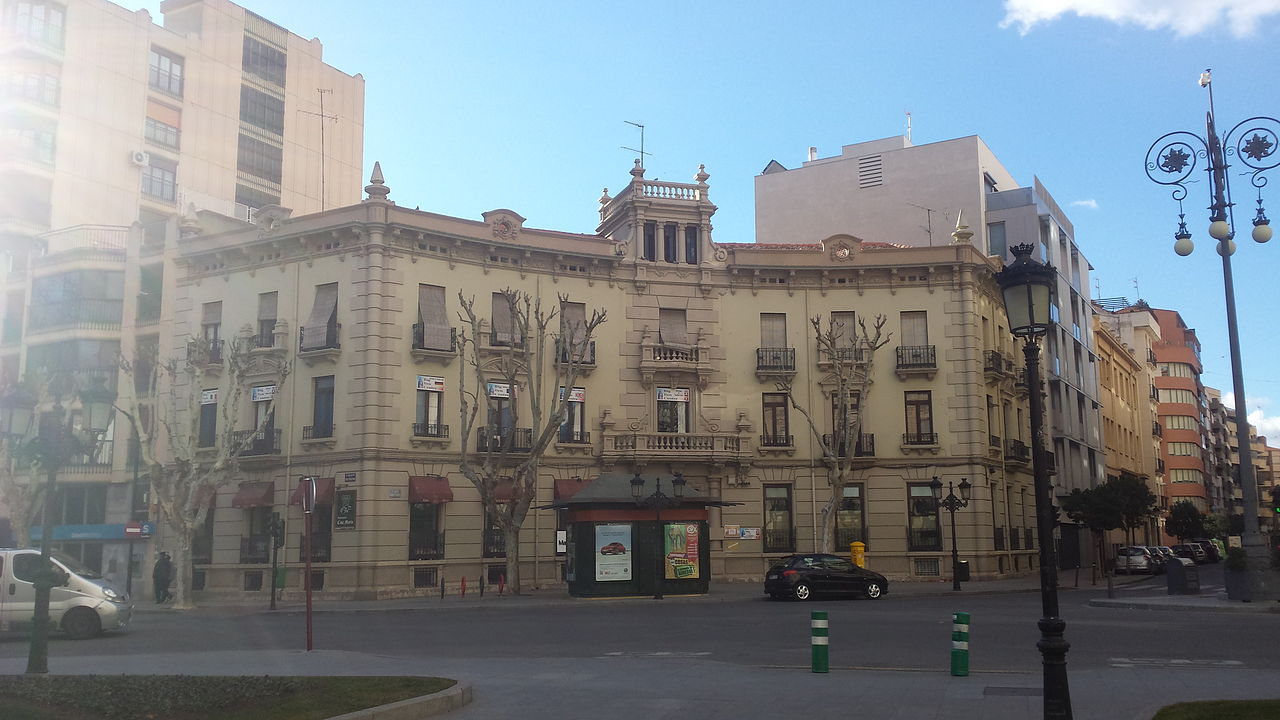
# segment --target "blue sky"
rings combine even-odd
[[[1202,339],[1206,385],[1231,389],[1220,262],[1207,235],[1207,182],[1194,184],[1187,205],[1197,251],[1187,259],[1171,252],[1178,210],[1165,189],[1147,181],[1142,164],[1149,145],[1164,132],[1186,129],[1203,135],[1207,93],[1195,84],[1201,70],[1212,66],[1219,124],[1228,126],[1253,115],[1280,116],[1280,49],[1260,27],[1280,21],[1280,0],[1060,0],[755,3],[749,2],[403,2],[359,4],[329,0],[243,0],[242,4],[305,37],[321,37],[329,64],[366,77],[366,167],[380,159],[395,201],[426,210],[476,219],[486,210],[504,206],[527,216],[529,225],[577,232],[594,232],[601,189],[623,186],[639,139],[627,120],[646,124],[647,177],[687,182],[704,162],[717,212],[713,237],[720,242],[753,242],[753,179],[771,159],[796,167],[812,144],[826,157],[848,144],[902,133],[910,110],[917,144],[978,133],[1023,185],[1038,176],[1071,217],[1102,297],[1124,296],[1179,310]],[[1280,239],[1260,246],[1247,238],[1253,203],[1246,180],[1234,180],[1241,229],[1235,267],[1249,409],[1267,414],[1260,426],[1280,442],[1280,356],[1267,328],[1275,317],[1274,276],[1280,265]],[[1270,215],[1280,226],[1280,184],[1267,197]],[[122,2],[129,7],[147,7],[158,20],[158,1]]]

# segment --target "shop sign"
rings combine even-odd
[[[335,492],[334,516],[334,529],[354,529],[356,525],[356,491],[352,489],[340,490]]]
[[[690,401],[690,390],[686,388],[656,388],[658,402],[679,402],[686,403]]]
[[[585,388],[579,387],[574,387],[569,393],[568,398],[568,402],[576,402],[578,403],[585,402]],[[565,389],[562,385],[559,389],[560,398],[565,400]]]
[[[509,384],[501,383],[495,383],[491,382],[487,384],[487,396],[493,398],[507,398],[511,397],[511,388]]]
[[[632,579],[632,524],[602,524],[595,526],[595,581],[628,581]]]
[[[259,402],[270,401],[275,397],[276,385],[251,387],[251,402]]]
[[[695,523],[666,523],[663,531],[665,579],[697,579],[700,575],[699,554],[700,538],[699,525]]]
[[[200,397],[200,404],[204,405],[217,404],[218,390],[216,389],[211,389],[209,390],[202,390]]]
[[[417,389],[429,391],[442,392],[445,390],[445,381],[443,377],[417,375]]]

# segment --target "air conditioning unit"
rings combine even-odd
[[[129,161],[132,166],[137,167],[144,167],[149,165],[150,161],[150,157],[149,153],[142,151],[132,151],[129,156]]]

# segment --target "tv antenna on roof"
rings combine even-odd
[[[912,116],[910,110],[904,111],[906,120],[906,140],[908,145],[910,145],[912,141]]]
[[[320,176],[321,186],[320,190],[321,212],[325,209],[326,162],[325,147],[325,120],[338,121],[338,115],[332,115],[324,113],[324,95],[333,93],[333,89],[315,88],[319,96],[319,113],[305,110],[297,110],[301,113],[318,117],[321,121],[320,126]]]
[[[922,229],[926,229],[929,245],[932,246],[932,215],[936,210],[918,204],[907,202],[907,204],[926,211],[927,221],[927,225]]]
[[[637,127],[640,132],[640,147],[638,150],[627,146],[621,146],[621,148],[640,154],[641,166],[645,161],[645,156],[652,155],[644,150],[645,144],[645,125],[638,123],[624,120],[624,123]]]

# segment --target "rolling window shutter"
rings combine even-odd
[[[786,315],[781,313],[761,313],[760,318],[761,348],[788,348],[786,333]]]
[[[688,346],[686,315],[684,309],[659,309],[659,340],[664,345],[671,345]]]
[[[277,313],[278,303],[278,294],[275,292],[259,293],[258,320],[276,320],[278,317]]]
[[[853,347],[856,336],[855,313],[851,311],[831,312],[831,322],[833,327],[839,332],[840,336],[837,341],[838,345],[844,347]]]
[[[445,288],[437,286],[419,284],[419,318],[423,325],[423,342],[425,347],[444,350],[452,348],[451,332],[445,304]]]
[[[202,307],[202,324],[207,325],[215,325],[221,323],[222,311],[222,302],[211,302],[209,303],[204,303]]]
[[[928,346],[927,317],[925,312],[915,311],[901,312],[901,322],[902,342],[903,346]]]
[[[512,343],[514,332],[514,325],[511,306],[504,294],[500,293],[492,293],[492,302],[491,321],[495,341],[499,344],[507,345]]]
[[[314,305],[306,324],[303,329],[301,347],[305,349],[322,347],[327,343],[329,323],[334,319],[336,314],[338,295],[338,283],[332,283],[317,286]]]
[[[561,332],[562,342],[575,348],[581,347],[586,340],[586,312],[584,303],[565,302],[561,304]]]

